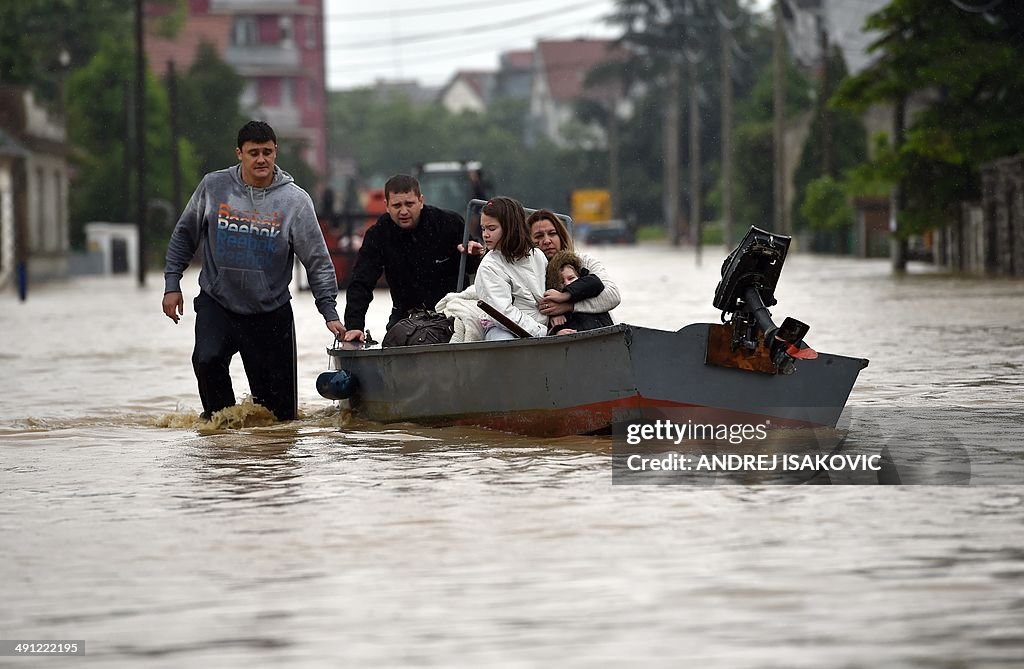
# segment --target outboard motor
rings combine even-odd
[[[316,389],[321,396],[330,400],[344,400],[352,398],[359,390],[360,383],[358,377],[346,370],[340,368],[339,358],[333,355],[343,349],[357,350],[378,344],[372,338],[370,330],[366,329],[364,342],[340,342],[334,339],[331,346],[328,350],[328,362],[329,370],[318,375],[316,382]]]
[[[781,327],[775,325],[767,308],[777,304],[774,293],[791,241],[791,237],[770,233],[752,226],[749,231],[723,263],[722,278],[717,287],[713,305],[723,312],[722,321],[733,325],[732,349],[745,348],[752,351],[758,347],[759,336],[762,332],[764,344],[779,374],[791,374],[795,371],[794,360],[799,359],[814,359],[818,355],[802,341],[810,325],[789,317],[785,318]]]
[[[330,400],[342,400],[349,399],[358,389],[358,379],[346,370],[332,370],[323,372],[319,375],[316,381],[316,389],[321,396]]]

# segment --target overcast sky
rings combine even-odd
[[[614,0],[392,0],[378,2],[353,0],[325,0],[327,44],[327,85],[332,90],[372,84],[377,80],[414,79],[427,86],[441,86],[459,69],[497,70],[499,53],[514,49],[532,49],[539,38],[609,38],[619,36],[619,27],[608,25],[602,20],[613,11]],[[746,0],[763,11],[768,8],[772,0]]]
[[[503,0],[496,2],[480,0],[386,0],[378,3],[353,0],[325,0],[327,44],[328,89],[338,89],[373,83],[377,79],[418,79],[421,84],[441,86],[459,69],[497,69],[499,53],[508,49],[531,49],[538,38],[614,37],[619,31],[604,24],[601,18],[612,11],[614,0]]]

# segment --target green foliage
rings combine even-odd
[[[302,154],[302,146],[301,142],[284,138],[278,136],[278,154],[276,164],[283,170],[289,173],[300,187],[306,190],[316,202],[318,194],[311,190],[318,181],[316,173],[305,160]],[[237,127],[232,137],[232,148],[237,145]]]
[[[206,42],[201,42],[193,64],[180,80],[179,91],[179,125],[182,133],[197,150],[200,173],[206,173],[227,167],[237,161],[235,153],[238,130],[246,121],[239,108],[239,97],[244,88],[244,80],[232,67],[222,60],[213,46]]]
[[[793,222],[797,229],[806,227],[811,223],[803,215],[802,204],[805,200],[807,185],[820,176],[836,177],[851,168],[863,162],[867,156],[866,130],[858,115],[848,109],[831,109],[821,105],[811,124],[808,140],[805,144],[794,177],[795,198],[793,204]],[[840,50],[834,49],[830,56],[828,69],[829,73],[824,99],[829,98],[836,82],[846,77],[847,71]],[[826,145],[824,130],[826,120],[830,131],[830,170],[826,173],[824,152]]]
[[[807,186],[804,198],[800,208],[801,213],[805,220],[809,222],[812,229],[818,230],[845,231],[854,223],[854,213],[844,189],[841,185],[829,176],[822,176],[810,182]]]
[[[867,26],[882,34],[872,48],[877,57],[875,64],[843,82],[831,103],[858,111],[877,103],[898,104],[915,96],[927,100],[927,107],[919,113],[909,114],[905,136],[893,153],[875,166],[876,172],[900,184],[904,203],[898,221],[901,236],[942,225],[951,204],[980,197],[978,168],[987,161],[1024,150],[1024,68],[1020,67],[1022,47],[1013,37],[1020,27],[1010,8],[985,15],[963,12],[951,3],[935,3],[928,0],[895,0],[868,19]]]
[[[638,242],[661,242],[666,241],[666,231],[664,225],[659,224],[650,225],[642,225],[637,228],[635,236]]]
[[[91,221],[131,221],[135,219],[134,194],[134,166],[125,160],[131,156],[132,142],[126,147],[126,138],[135,125],[130,122],[132,61],[124,55],[132,52],[127,40],[108,35],[101,39],[99,49],[89,64],[75,72],[67,82],[68,101],[67,108],[69,138],[73,148],[71,159],[77,174],[70,191],[70,214],[72,239],[80,243],[84,223]],[[145,82],[146,107],[145,131],[146,173],[146,195],[148,200],[159,199],[169,200],[171,195],[170,135],[168,127],[168,103],[165,88],[149,73]],[[179,144],[183,184],[195,183],[199,180],[197,160],[189,141],[182,139]],[[161,227],[151,230],[149,238],[155,250],[165,245],[173,221],[160,221]]]
[[[773,125],[770,121],[744,123],[736,128],[734,140],[736,158],[734,162],[734,220],[738,225],[734,228],[741,230],[752,224],[762,228],[770,228],[773,220]]]
[[[333,150],[355,157],[364,183],[380,186],[389,174],[410,170],[417,162],[481,159],[494,193],[510,194],[532,205],[568,210],[570,191],[581,187],[608,188],[608,150],[596,147],[586,123],[607,124],[607,110],[599,105],[582,103],[568,129],[569,145],[561,148],[547,141],[527,120],[527,102],[503,100],[482,114],[451,114],[439,106],[418,107],[406,100],[381,102],[369,88],[329,93],[328,122]],[[756,97],[752,94],[762,64],[771,60],[771,34],[739,3],[731,1],[699,4],[701,26],[693,25],[692,40],[684,44],[678,37],[685,19],[682,3],[672,3],[672,17],[650,36],[628,31],[623,43],[636,49],[634,57],[612,71],[594,72],[586,81],[607,86],[613,80],[643,84],[632,89],[633,113],[619,124],[620,215],[640,225],[663,222],[664,212],[663,162],[666,97],[663,79],[667,59],[683,57],[683,46],[689,51],[699,50],[700,139],[703,162],[700,170],[703,192],[711,193],[720,179],[721,133],[718,10],[739,23],[732,35],[738,45],[732,77],[739,120],[744,120],[739,109],[753,109],[749,116],[771,118],[770,67]],[[769,125],[767,151],[762,143],[736,145],[738,191],[757,193],[749,200],[736,193],[738,209],[747,204],[746,216],[763,226],[762,208],[771,217],[771,170],[764,167],[772,154]],[[616,8],[622,27],[633,21],[662,21],[649,3],[638,0],[618,0]],[[811,105],[810,87],[792,66],[787,73],[788,100],[794,112]],[[688,187],[687,166],[686,100],[680,100],[682,119],[679,147],[683,171],[681,189]],[[714,218],[715,199],[706,198],[704,219]]]
[[[184,26],[188,15],[188,4],[187,0],[156,0],[156,2],[150,2],[150,4],[161,4],[167,6],[167,12],[162,16],[151,20],[151,26],[154,33],[159,36],[168,39],[172,39],[178,35],[180,31]]]
[[[873,139],[874,149],[873,154],[874,158],[846,170],[843,175],[846,191],[852,197],[888,197],[898,182],[899,175],[898,160],[898,155],[889,143],[886,133],[879,133]]]
[[[11,0],[0,3],[0,79],[9,84],[30,85],[43,100],[57,101],[60,79],[91,59],[103,34],[117,32],[129,35],[131,22],[131,6],[119,0]],[[60,64],[61,51],[66,51],[69,60],[66,68]]]
[[[771,31],[762,27],[757,33],[759,51],[762,55],[756,78],[747,97],[737,97],[736,115],[737,123],[734,133],[734,159],[733,202],[735,229],[741,230],[751,225],[770,229],[774,218],[774,187],[773,176],[774,144],[774,75],[771,46]],[[812,108],[814,101],[814,86],[794,65],[786,54],[784,86],[786,117],[791,118]]]
[[[774,69],[770,56],[758,70],[757,78],[748,96],[736,105],[736,117],[739,122],[757,122],[771,120],[774,115]],[[791,118],[812,108],[815,94],[814,86],[795,66],[786,53],[784,90],[786,118]]]
[[[406,100],[378,102],[365,89],[330,93],[329,99],[329,123],[332,145],[352,154],[359,163],[364,180],[370,185],[381,186],[390,174],[411,171],[414,165],[425,162],[455,160],[481,160],[495,193],[509,194],[537,207],[541,206],[565,209],[571,189],[586,181],[576,181],[573,176],[588,180],[595,170],[593,156],[586,153],[561,150],[542,140],[529,149],[523,144],[525,101],[507,101],[483,114],[466,113],[454,115],[438,105],[418,107]]]

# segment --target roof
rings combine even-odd
[[[220,56],[224,58],[224,50],[229,41],[232,17],[225,15],[207,15],[205,16],[188,16],[185,24],[174,39],[170,40],[151,33],[146,35],[146,52],[150,69],[158,73],[164,72],[167,61],[173,61],[179,72],[189,69],[194,62],[199,45],[204,41],[214,46]]]
[[[25,156],[29,153],[22,145],[1,129],[0,130],[0,155],[19,157]]]
[[[490,71],[459,70],[455,73],[450,81],[442,89],[442,95],[458,81],[462,81],[467,84],[480,99],[485,102],[489,99],[495,73]]]
[[[542,40],[537,42],[536,50],[539,56],[539,64],[547,81],[552,97],[556,100],[565,101],[588,97],[603,97],[602,92],[603,87],[585,89],[584,82],[587,73],[596,66],[604,62],[624,59],[625,53],[620,49],[614,48],[611,40],[574,39],[576,40]]]
[[[500,56],[501,69],[532,69],[534,54],[532,50],[514,50],[503,52]]]

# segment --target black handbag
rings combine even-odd
[[[428,310],[415,310],[407,317],[399,321],[387,331],[382,341],[382,347],[407,346],[446,343],[450,341],[454,333],[454,317],[447,317],[443,314]]]

